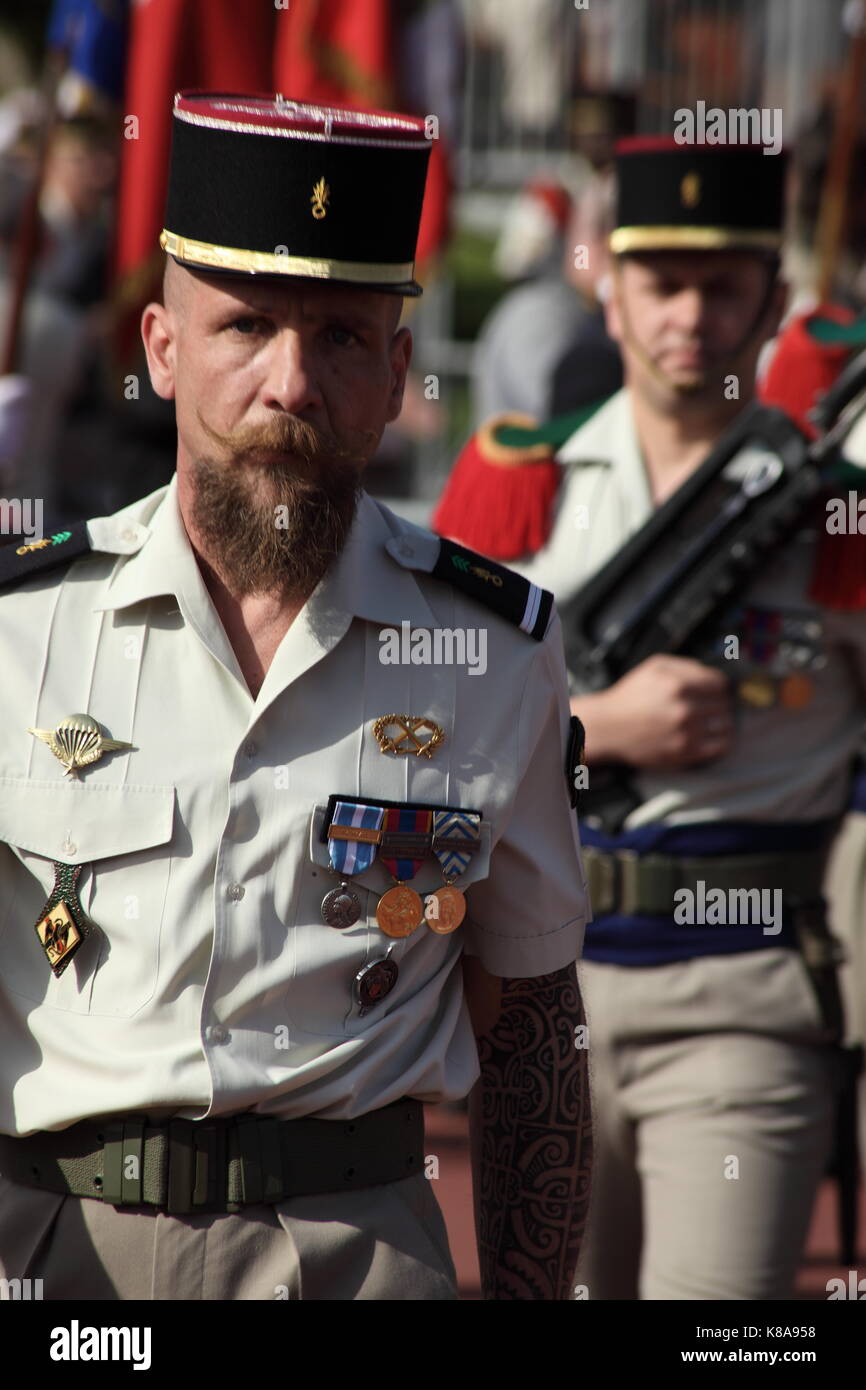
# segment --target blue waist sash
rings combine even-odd
[[[780,933],[764,936],[761,924],[687,925],[676,922],[673,915],[600,915],[586,927],[583,959],[637,968],[658,965],[709,955],[719,955],[781,947],[795,950],[797,945],[791,914],[785,910]],[[827,843],[836,823],[830,819],[808,823],[709,822],[675,826],[655,824],[611,836],[580,822],[581,843],[609,853],[619,850],[687,857],[703,857],[814,851]]]

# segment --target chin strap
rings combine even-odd
[[[777,255],[768,258],[768,279],[760,304],[747,330],[728,356],[728,362],[732,367],[757,336],[769,309],[776,286],[780,262]],[[689,396],[696,388],[677,386],[664,371],[658,367],[643,347],[633,332],[620,295],[618,307],[623,329],[623,339],[648,373],[659,383],[681,396]],[[623,257],[614,257],[614,275],[618,277]]]

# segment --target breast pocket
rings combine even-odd
[[[394,940],[381,931],[376,920],[376,905],[394,881],[378,861],[364,872],[342,881],[330,868],[328,845],[321,838],[328,807],[321,805],[314,809],[310,823],[309,861],[305,868],[294,921],[295,969],[285,1008],[297,1029],[316,1036],[351,1037],[367,1031],[426,992],[433,1008],[438,979],[444,980],[462,949],[462,927],[447,935],[437,934],[424,923],[407,938]],[[387,953],[399,970],[397,984],[383,1000],[362,1016],[352,994],[357,972]],[[342,930],[324,923],[321,904],[326,893],[340,885],[345,880],[360,901],[360,916],[355,924]],[[455,884],[461,889],[488,876],[490,857],[490,826],[482,822],[480,846],[465,874]],[[443,874],[435,859],[429,855],[410,884],[423,900],[443,883]]]
[[[166,847],[172,836],[175,798],[174,787],[112,786],[0,778],[0,976],[4,989],[60,1011],[127,1018],[144,1006],[155,991],[159,960],[159,947],[171,861]],[[54,863],[83,865],[76,887],[82,907],[94,926],[62,975],[55,978],[34,929],[55,883]]]

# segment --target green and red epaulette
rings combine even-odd
[[[809,312],[795,316],[782,330],[765,376],[759,387],[759,395],[763,403],[776,406],[786,412],[809,438],[816,438],[817,431],[810,415],[820,397],[831,387],[846,365],[853,348],[866,344],[866,320],[856,320],[852,311],[843,306],[826,303]]]
[[[435,532],[496,560],[509,561],[537,553],[549,539],[561,470],[555,459],[555,453],[605,402],[599,401],[539,426],[531,417],[515,413],[496,416],[481,426],[466,444],[457,459],[430,524]]]
[[[866,318],[858,318],[844,306],[826,303],[807,313],[796,316],[785,326],[759,392],[762,402],[782,408],[811,440],[818,434],[811,413],[845,368],[853,350],[866,345]],[[850,511],[849,493],[856,494],[853,511],[857,517],[861,496],[866,498],[866,476],[863,469],[840,457],[824,471],[825,487],[814,502],[818,518],[818,539],[808,595],[823,606],[841,612],[866,609],[866,537],[846,517],[844,529],[828,527],[831,518],[828,503],[835,501]]]
[[[818,494],[817,503],[819,518],[815,562],[808,596],[825,607],[842,613],[866,610],[866,470],[839,457],[825,472],[826,487]]]

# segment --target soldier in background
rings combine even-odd
[[[587,930],[583,979],[587,1000],[598,1157],[584,1261],[578,1275],[593,1299],[780,1299],[789,1297],[831,1140],[841,1021],[820,897],[826,850],[848,797],[849,773],[866,707],[866,624],[862,611],[838,612],[816,596],[833,593],[833,547],[816,547],[815,527],[804,527],[735,598],[699,656],[651,656],[606,690],[589,694],[574,679],[572,707],[585,723],[591,805],[594,767],[627,768],[635,796],[615,823],[581,822],[594,918]],[[633,140],[620,147],[617,223],[610,242],[617,261],[607,326],[624,354],[626,386],[558,447],[558,488],[547,519],[547,540],[516,567],[553,590],[562,606],[694,471],[753,396],[758,353],[777,328],[786,296],[779,274],[784,164],[757,149],[681,146],[667,141]],[[490,436],[474,441],[459,476],[465,489],[474,466],[479,496],[471,542],[481,550],[498,545],[498,536],[480,534],[484,489],[495,476],[543,474],[542,439],[509,445]],[[733,894],[758,889],[760,921],[738,915]],[[720,887],[728,906],[724,915],[704,910],[700,884]],[[446,494],[436,529],[466,541]],[[733,458],[724,475],[734,482],[757,455],[752,449]]]

